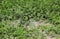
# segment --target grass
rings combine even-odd
[[[46,37],[49,36],[50,39],[53,39],[51,38],[50,37],[51,36],[57,39],[60,39],[60,0],[0,0],[0,39],[49,39]],[[44,24],[42,25],[38,25],[38,27],[35,27],[35,24],[33,24],[34,21],[39,22],[42,18],[43,22],[46,20],[48,25],[44,25],[47,23],[42,23],[42,22],[38,24]],[[32,26],[30,23],[30,19],[32,19]],[[27,26],[29,26],[30,30],[29,31]],[[47,33],[47,36],[45,36],[44,33],[44,31],[46,35]],[[49,23],[51,24],[48,24]]]
[[[11,25],[9,25],[9,22],[8,24],[5,20],[4,22],[1,22],[0,25],[0,39],[15,39],[15,37],[21,38],[21,39],[25,38],[26,30],[24,28],[20,27],[19,26],[15,27]]]

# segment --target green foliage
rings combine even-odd
[[[60,34],[60,25],[56,25],[58,26],[41,26],[42,31],[48,34],[48,35],[55,36],[56,34]]]
[[[19,19],[20,17],[22,21],[27,21],[32,18],[33,19],[38,21],[39,20],[41,19],[39,18],[44,18],[50,21],[51,22],[55,23],[54,24],[59,22],[60,23],[59,19],[60,21],[60,15],[59,17],[60,12],[60,8],[59,4],[60,6],[60,1],[58,0],[53,1],[55,0],[3,0],[0,2],[0,6],[1,10],[0,8],[0,14],[3,16],[0,16],[1,19],[8,20]]]
[[[18,27],[11,26],[13,25],[5,24],[8,22],[4,21],[6,22],[1,22],[0,25],[0,39],[13,39],[11,38],[15,39],[13,38],[17,37],[22,39],[25,38],[26,34],[26,30],[22,27],[16,26]]]
[[[18,35],[20,39],[23,39],[23,37],[25,37],[25,36],[23,36],[23,34],[25,34],[27,32],[22,27],[19,27],[19,28],[14,28],[14,27],[11,27],[11,25],[8,24],[6,24],[6,22],[5,23],[3,21],[11,20],[10,21],[17,20],[17,19],[20,19],[21,20],[20,25],[27,24],[28,25],[30,19],[34,19],[34,20],[39,21],[40,19],[43,19],[43,18],[49,21],[51,23],[54,25],[54,27],[50,27],[48,26],[48,27],[43,26],[42,29],[47,32],[54,32],[55,34],[60,34],[60,0],[0,0],[0,39],[2,38],[2,39],[6,39],[5,34],[7,37],[12,35],[14,37],[15,35],[14,34]],[[23,36],[22,38],[21,36]],[[22,31],[20,32],[20,31]],[[17,34],[17,33],[19,33]],[[22,35],[20,36],[20,35]],[[4,37],[4,38],[3,38]],[[42,38],[41,39],[42,39]]]

